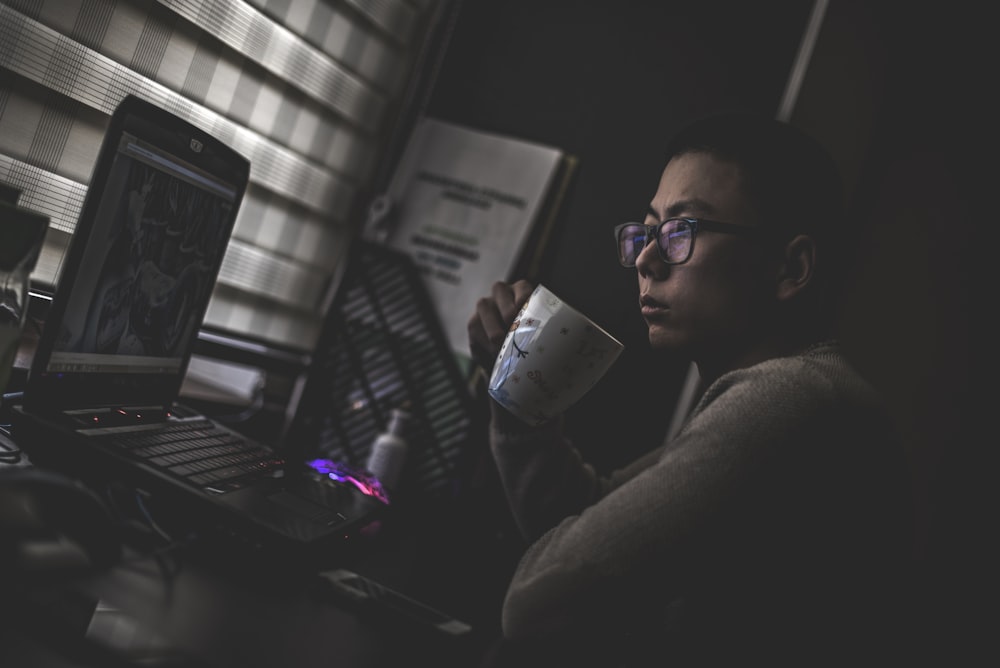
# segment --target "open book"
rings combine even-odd
[[[370,220],[367,235],[411,256],[422,272],[452,348],[460,359],[468,359],[467,322],[479,297],[489,294],[492,282],[523,277],[533,279],[561,203],[575,171],[576,159],[558,148],[465,127],[425,116],[418,121],[393,175],[382,205],[384,216],[381,220]]]

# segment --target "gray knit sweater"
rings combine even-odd
[[[746,660],[750,651],[775,658],[800,658],[803,652],[844,650],[874,633],[881,635],[892,594],[883,590],[901,570],[908,547],[904,509],[909,499],[903,456],[875,392],[847,362],[836,344],[827,342],[790,357],[774,359],[724,375],[708,388],[677,435],[669,442],[605,478],[598,476],[553,424],[529,430],[495,419],[490,443],[515,520],[530,544],[510,582],[502,614],[504,636],[514,642],[545,640],[571,644],[592,659],[604,651],[641,653],[655,644],[659,657],[689,658],[730,652]],[[620,421],[624,441],[633,415],[609,415],[606,419]]]

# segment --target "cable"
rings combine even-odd
[[[178,551],[193,541],[197,537],[193,534],[184,539],[167,544],[148,551],[137,551],[120,562],[118,566],[136,571],[148,573],[148,569],[140,569],[139,567],[146,559],[151,559],[155,562],[156,570],[160,575],[165,585],[164,591],[169,599],[173,593],[173,585],[177,576],[182,570],[182,560]]]
[[[135,495],[136,505],[149,525],[157,535],[169,545],[175,542],[172,536],[160,527],[154,519],[148,509],[143,498],[143,494],[140,490],[136,490]]]
[[[22,450],[15,444],[11,438],[10,424],[0,424],[0,464],[6,464],[15,465],[21,462],[23,454]]]
[[[22,451],[18,448],[14,447],[10,447],[0,439],[0,463],[4,464],[15,465],[20,463],[22,459]]]
[[[119,492],[133,500],[135,508],[141,517],[140,519],[129,518],[122,521],[123,527],[142,534],[145,538],[155,537],[160,544],[149,549],[135,550],[135,554],[121,563],[122,566],[135,566],[140,560],[153,559],[167,587],[168,597],[172,592],[171,585],[183,566],[177,552],[198,537],[193,533],[180,540],[176,539],[157,522],[146,502],[148,494],[145,490],[119,484]],[[111,484],[106,492],[119,516],[123,515],[120,505],[115,499]]]

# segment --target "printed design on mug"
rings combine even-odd
[[[526,374],[527,379],[534,383],[541,393],[550,400],[555,400],[559,394],[556,389],[547,377],[543,373],[543,369],[538,368],[528,371]]]
[[[576,371],[571,365],[566,365],[561,368],[561,370],[564,380],[563,386],[565,390],[572,390],[576,383],[575,375]]]
[[[575,354],[579,357],[587,358],[587,368],[594,368],[598,363],[602,363],[604,359],[611,350],[607,347],[594,342],[594,335],[598,332],[594,327],[587,325],[585,329],[587,336],[578,341],[578,347]]]
[[[516,351],[518,358],[525,358],[530,352],[518,345],[516,334],[517,334],[517,330],[520,324],[520,320],[515,320],[515,321],[510,330],[513,334],[511,336],[511,344]],[[525,326],[530,328],[538,322],[535,318],[529,318],[524,321]]]
[[[500,351],[494,370],[492,385],[495,389],[491,393],[506,405],[515,403],[509,399],[501,400],[498,395],[506,396],[506,392],[502,390],[504,384],[509,380],[517,383],[521,380],[520,376],[514,373],[515,364],[514,360],[526,358],[530,352],[528,345],[535,337],[542,324],[538,318],[523,318],[524,307],[512,324],[508,331],[508,335]]]

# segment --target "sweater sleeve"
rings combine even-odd
[[[720,535],[729,530],[724,519],[760,487],[753,479],[766,471],[793,434],[797,435],[834,401],[828,384],[799,368],[789,369],[785,362],[732,373],[716,382],[703,397],[682,430],[669,445],[652,452],[606,479],[600,479],[560,435],[556,424],[530,431],[506,432],[494,426],[492,448],[515,516],[524,534],[534,540],[517,567],[505,599],[502,620],[504,635],[509,638],[529,638],[576,626],[622,622],[633,614],[670,601],[690,574],[716,556]]]
[[[607,477],[599,477],[593,467],[585,462],[569,440],[564,437],[558,420],[539,427],[528,427],[512,420],[500,418],[494,420],[491,432],[491,447],[513,516],[523,536],[530,541],[535,540],[568,516],[576,515],[657,460],[659,450],[654,451]]]

